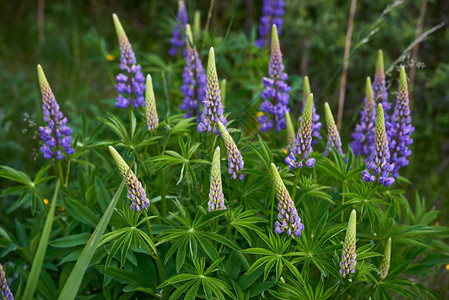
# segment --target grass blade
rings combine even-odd
[[[123,189],[126,181],[126,176],[123,180],[109,205],[94,231],[88,242],[82,252],[77,262],[67,280],[58,299],[70,300],[75,298],[77,294],[86,270],[91,260],[107,226],[110,220]]]
[[[53,222],[57,199],[60,187],[60,181],[57,181],[54,194],[52,200],[51,206],[47,216],[42,234],[36,254],[34,258],[31,270],[25,289],[23,299],[32,299],[36,289],[41,271],[47,248],[48,247],[49,239]]]

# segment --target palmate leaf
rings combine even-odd
[[[52,179],[54,176],[44,176],[48,170],[51,164],[47,164],[40,169],[33,180],[25,173],[21,171],[19,171],[7,166],[0,166],[0,177],[19,183],[20,185],[5,190],[0,194],[3,196],[11,194],[15,194],[21,192],[19,199],[16,204],[16,208],[28,202],[27,200],[31,198],[31,211],[33,215],[36,211],[37,205],[37,200],[40,200],[41,206],[44,207],[43,198],[41,194],[37,188],[38,185],[43,184]]]
[[[185,293],[185,299],[196,299],[201,285],[203,286],[203,290],[206,296],[210,300],[213,294],[219,299],[225,299],[223,293],[232,299],[236,299],[231,291],[231,287],[225,282],[219,279],[208,276],[217,271],[216,267],[223,261],[224,257],[222,257],[213,262],[206,270],[205,267],[205,258],[194,260],[194,267],[189,266],[186,269],[191,272],[188,274],[184,273],[175,275],[163,282],[158,288],[163,288],[169,285],[177,286],[169,299],[178,299],[181,295]],[[180,283],[184,283],[179,287],[176,285]]]
[[[207,230],[210,223],[224,213],[224,211],[220,211],[207,213],[199,210],[193,220],[192,219],[189,212],[184,208],[180,202],[176,199],[175,204],[178,208],[180,214],[171,213],[174,219],[178,221],[179,223],[163,219],[175,228],[166,230],[157,236],[157,245],[172,241],[173,243],[166,254],[164,264],[167,264],[168,260],[176,253],[176,267],[179,272],[185,263],[186,254],[189,253],[192,259],[195,260],[199,249],[204,253],[213,261],[217,260],[219,256],[217,249],[211,242],[217,242],[233,250],[240,250],[240,246],[234,242],[221,235],[211,232]]]
[[[286,253],[286,252],[290,245],[291,240],[269,232],[269,237],[260,232],[256,233],[262,238],[269,249],[261,248],[251,248],[243,250],[242,252],[248,254],[262,255],[263,256],[255,261],[251,266],[245,275],[249,275],[259,269],[263,267],[264,281],[267,279],[272,269],[274,268],[276,274],[275,278],[277,282],[282,274],[283,265],[286,265],[288,270],[290,270],[296,277],[296,275],[300,276],[298,271],[294,265],[289,262],[292,253]],[[256,280],[258,276],[254,278],[251,276],[251,280]],[[244,290],[245,286],[239,285]]]

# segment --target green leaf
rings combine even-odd
[[[103,183],[99,177],[96,177],[95,180],[95,188],[98,199],[98,202],[103,212],[107,209],[107,207],[111,200],[110,196],[109,196],[108,192]]]
[[[55,240],[50,242],[49,244],[53,247],[60,248],[69,248],[81,245],[85,245],[89,239],[91,234],[87,233],[80,233],[82,234],[77,234],[64,237]]]
[[[124,187],[127,177],[125,176],[113,198],[91,237],[82,252],[67,281],[66,282],[58,299],[65,300],[74,300],[77,294],[86,270],[94,254],[114,211]]]
[[[60,186],[60,181],[57,181],[51,204],[50,210],[48,212],[44,227],[37,251],[32,263],[30,274],[25,288],[23,299],[32,299],[34,295],[41,271],[43,263],[45,258],[45,254],[47,249],[54,218],[55,209]]]

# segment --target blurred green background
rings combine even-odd
[[[119,51],[111,15],[116,12],[120,18],[144,71],[153,75],[160,117],[180,112],[181,95],[181,74],[184,63],[180,57],[170,57],[167,52],[177,9],[177,1],[104,1],[100,0],[68,1],[11,1],[1,0],[0,5],[0,163],[22,170],[33,176],[43,163],[37,129],[42,123],[41,99],[37,81],[36,64],[42,65],[62,110],[69,120],[75,136],[81,132],[81,115],[83,111],[90,117],[92,128],[100,123],[95,117],[104,115],[109,111],[127,116],[114,106],[115,100],[114,77],[118,70]],[[412,66],[417,66],[412,85],[412,120],[415,128],[410,165],[400,171],[413,184],[403,184],[412,200],[416,190],[427,200],[427,204],[442,211],[439,217],[441,224],[449,224],[449,95],[447,91],[449,79],[449,31],[445,25],[428,36],[419,46],[416,59],[412,58],[412,51],[405,55],[387,76],[391,103],[397,90],[398,67],[405,64],[409,76]],[[309,75],[316,100],[317,110],[323,116],[323,102],[328,101],[336,115],[350,1],[336,0],[287,0],[285,22],[282,28],[281,43],[286,68],[292,88],[290,104],[297,118],[301,97],[302,76]],[[370,0],[358,0],[355,14],[343,126],[341,134],[346,152],[362,104],[365,76],[374,76],[375,61],[378,49],[383,49],[386,70],[416,38],[420,15],[423,11],[422,33],[439,24],[448,22],[449,1],[428,0],[423,10],[423,0],[402,1]],[[196,43],[204,64],[208,48],[213,45],[216,49],[218,74],[228,82],[226,106],[241,127],[245,122],[245,128],[257,128],[255,115],[261,102],[262,78],[267,72],[269,52],[253,47],[256,36],[256,29],[261,12],[262,1],[250,0],[216,0],[212,10],[208,35],[202,35]],[[200,26],[204,30],[211,1],[186,1],[192,24],[195,11],[201,12]],[[0,211],[11,205],[13,199],[0,200]],[[0,219],[2,223],[11,218],[2,213]],[[11,183],[1,180],[0,190]],[[27,217],[15,212],[19,218]],[[249,130],[245,134],[256,134]]]

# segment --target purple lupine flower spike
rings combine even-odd
[[[146,117],[148,129],[151,133],[154,129],[156,129],[158,125],[158,117],[155,100],[151,75],[148,74],[146,80],[146,94],[145,98],[146,104]]]
[[[388,114],[386,113],[390,110],[391,106],[388,102],[388,94],[385,77],[384,68],[383,54],[382,50],[379,50],[376,65],[376,71],[372,87],[373,91],[374,100],[376,104],[382,104],[387,122],[387,118]]]
[[[224,140],[227,151],[228,156],[229,174],[233,174],[233,179],[238,179],[243,180],[245,174],[240,171],[243,169],[244,163],[242,156],[234,141],[228,132],[226,127],[219,121],[218,126],[220,133]]]
[[[109,146],[109,151],[115,162],[123,178],[128,175],[126,183],[127,187],[127,196],[132,202],[130,208],[137,211],[144,210],[148,208],[150,204],[149,200],[146,195],[146,193],[141,184],[134,173],[116,150],[111,146]]]
[[[301,222],[301,220],[298,214],[295,206],[283,182],[275,165],[272,162],[271,167],[271,175],[275,186],[275,190],[277,195],[278,201],[278,211],[279,209],[278,219],[275,223],[275,232],[279,234],[286,232],[288,236],[294,238],[294,236],[301,237],[301,231],[304,230],[304,226]]]
[[[259,32],[259,39],[255,42],[255,46],[262,48],[266,46],[266,45],[270,43],[270,29],[272,25],[276,25],[279,31],[279,34],[281,34],[281,28],[283,23],[283,19],[284,11],[285,4],[283,0],[263,0],[262,16],[260,18],[260,24],[258,28]]]
[[[2,297],[0,298],[7,300],[14,300],[13,294],[12,293],[8,285],[5,273],[3,269],[3,267],[0,263],[0,294]]]
[[[356,251],[356,211],[352,210],[348,223],[347,227],[346,234],[343,246],[342,257],[340,264],[340,274],[344,277],[349,276],[350,274],[355,272],[355,267],[357,263],[356,258],[357,255],[355,249]]]
[[[313,137],[312,141],[312,145],[318,144],[318,140],[322,139],[320,132],[321,126],[322,128],[322,123],[319,121],[320,117],[316,112],[315,104],[313,102],[312,109],[312,137]],[[305,76],[303,80],[303,105],[302,110],[303,112],[307,101],[307,99],[311,92],[309,80],[308,76]],[[299,117],[297,121],[301,122],[301,117]]]
[[[295,141],[293,146],[289,155],[285,160],[285,164],[289,165],[289,169],[292,170],[295,168],[300,168],[303,166],[303,162],[309,168],[313,167],[315,163],[315,159],[313,158],[308,159],[309,154],[312,152],[311,141],[312,143],[312,114],[313,98],[313,94],[311,93],[308,98],[304,109],[301,121]]]
[[[327,127],[328,136],[328,140],[327,145],[325,151],[322,155],[327,156],[328,152],[332,152],[332,148],[333,148],[337,151],[339,155],[343,155],[343,152],[341,146],[341,141],[337,126],[336,125],[331,111],[329,106],[327,102],[325,104],[325,115]]]
[[[173,35],[171,41],[170,40],[172,47],[168,50],[169,55],[173,56],[177,54],[178,50],[178,49],[182,49],[183,53],[183,57],[185,52],[183,48],[186,42],[184,38],[184,34],[181,30],[180,25],[180,23],[185,31],[186,27],[186,26],[188,22],[188,17],[186,7],[184,0],[178,0],[178,11],[175,24],[173,30]]]
[[[367,161],[366,166],[367,170],[362,171],[362,177],[363,181],[368,182],[373,182],[378,180],[380,184],[384,185],[387,187],[391,186],[394,182],[394,178],[389,176],[390,172],[392,172],[394,165],[390,163],[390,155],[389,144],[385,128],[384,113],[382,105],[378,103],[377,110],[374,147],[373,147],[371,156]]]
[[[393,114],[392,113],[388,129],[388,134],[390,143],[389,145],[391,158],[390,163],[395,165],[392,171],[393,178],[397,178],[399,175],[399,169],[408,165],[409,163],[407,157],[411,155],[410,145],[413,143],[413,139],[411,139],[411,135],[414,130],[411,120],[409,102],[407,79],[404,67],[402,67],[400,71],[399,90]]]
[[[39,81],[42,97],[43,120],[49,124],[46,127],[40,126],[39,130],[41,134],[41,139],[46,143],[39,148],[43,154],[45,159],[50,159],[54,153],[58,160],[61,160],[63,156],[61,151],[63,150],[69,155],[73,154],[74,150],[71,145],[72,141],[72,136],[71,138],[72,130],[67,125],[67,119],[60,110],[59,104],[57,102],[41,66],[39,64],[37,67]]]
[[[355,131],[352,134],[353,140],[350,145],[353,152],[356,156],[363,155],[361,156],[367,157],[371,154],[374,143],[375,128],[376,116],[376,111],[372,88],[371,81],[369,77],[367,77],[366,84],[366,96],[364,100],[365,104],[363,110],[359,113],[361,114],[360,123],[356,125]]]
[[[283,72],[284,68],[282,61],[282,57],[276,25],[272,25],[271,56],[269,66],[269,74],[270,78],[264,76],[263,80],[264,90],[260,93],[261,98],[265,100],[261,105],[260,110],[262,114],[258,119],[261,124],[260,130],[265,131],[275,127],[276,132],[286,128],[285,113],[289,111],[288,104],[289,97],[288,93],[290,89],[289,85],[285,82],[289,75]]]
[[[186,26],[187,51],[185,59],[187,63],[184,69],[183,76],[183,85],[181,88],[184,98],[180,107],[188,113],[184,116],[188,118],[196,115],[197,124],[200,119],[200,105],[206,96],[207,78],[197,51],[193,44],[192,33],[189,23]]]
[[[197,127],[198,132],[203,132],[207,131],[209,133],[218,134],[217,125],[220,121],[223,125],[227,125],[227,121],[223,114],[224,110],[222,105],[220,91],[215,62],[214,50],[211,46],[209,53],[207,72],[207,83],[206,96],[203,102],[204,107],[203,112],[201,116],[201,120]]]
[[[221,169],[220,166],[220,147],[217,147],[214,152],[212,163],[211,171],[210,186],[208,209],[209,212],[217,210],[224,210],[227,208],[224,204],[224,197],[222,189]]]
[[[121,54],[120,63],[120,69],[122,72],[117,75],[116,78],[117,83],[115,87],[118,93],[116,100],[116,107],[121,108],[127,108],[130,104],[135,108],[141,106],[145,106],[144,92],[145,90],[145,78],[141,71],[141,66],[136,63],[136,59],[130,43],[122,26],[116,14],[113,14],[113,19],[119,42]]]

